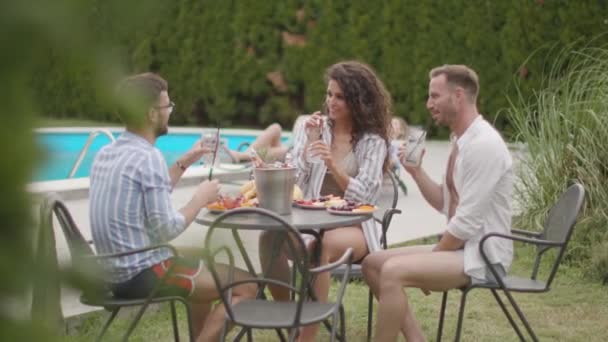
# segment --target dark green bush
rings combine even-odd
[[[588,39],[607,29],[604,16],[606,4],[601,1],[537,1],[525,0],[503,1],[429,1],[397,0],[377,1],[321,0],[217,1],[184,0],[168,2],[154,11],[119,12],[116,1],[86,0],[83,5],[88,22],[100,42],[108,43],[128,67],[123,73],[157,71],[169,80],[172,95],[178,105],[172,124],[212,124],[217,120],[228,126],[247,125],[262,126],[276,121],[289,126],[296,115],[318,109],[324,95],[323,70],[338,60],[359,59],[375,67],[394,97],[396,113],[414,124],[425,125],[430,122],[425,106],[429,69],[447,63],[468,63],[480,73],[482,85],[480,109],[504,131],[509,132],[509,123],[497,112],[508,105],[505,95],[514,95],[516,90],[511,86],[514,76],[521,81],[520,89],[527,96],[539,87],[544,67],[542,55],[527,59],[540,46]],[[111,115],[111,109],[101,106],[91,82],[91,70],[76,68],[51,46],[49,56],[35,77],[34,87],[48,116],[108,120],[118,120]],[[134,28],[126,23],[133,21],[133,16],[146,19],[145,24]],[[273,72],[280,76],[278,84],[270,81],[268,75]]]

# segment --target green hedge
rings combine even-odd
[[[275,121],[289,127],[297,115],[318,109],[324,95],[323,70],[338,60],[355,59],[364,61],[375,67],[394,97],[396,113],[413,124],[426,125],[430,122],[425,106],[429,69],[448,62],[469,64],[479,72],[482,84],[479,108],[507,134],[511,130],[505,117],[498,113],[509,104],[507,98],[515,94],[514,79],[518,80],[525,95],[531,95],[538,86],[546,64],[544,47],[576,41],[586,43],[608,28],[604,14],[607,10],[605,1],[525,0],[501,1],[486,0],[448,1],[388,0],[380,1],[318,0],[243,0],[239,1],[191,0],[169,1],[150,10],[121,12],[116,0],[85,0],[84,4],[90,25],[100,41],[113,47],[108,53],[120,56],[119,60],[109,60],[107,64],[114,71],[125,73],[156,71],[168,79],[172,98],[178,105],[172,121],[173,125],[212,124],[219,120],[226,126],[263,126]],[[52,51],[33,81],[33,87],[45,106],[44,111],[50,117],[116,120],[91,83],[91,70],[78,68]],[[280,73],[283,81],[278,87],[266,77],[271,72]],[[606,36],[600,36],[593,44],[606,44]],[[141,25],[124,24],[141,20]]]

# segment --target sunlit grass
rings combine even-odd
[[[608,328],[608,297],[604,286],[583,280],[581,268],[564,266],[560,268],[551,291],[544,294],[513,294],[526,315],[540,340],[581,341],[605,341]],[[489,292],[480,290],[473,290],[468,297],[462,336],[463,341],[518,341],[518,338]],[[355,281],[348,285],[345,301],[347,337],[349,341],[364,341],[366,336],[367,286],[363,283]],[[441,296],[440,292],[425,296],[417,289],[408,289],[406,292],[426,335],[428,340],[435,340]],[[172,341],[172,333],[168,306],[164,306],[159,310],[146,314],[132,337],[131,341]],[[94,339],[107,312],[92,314],[72,335],[66,337],[66,341],[89,341]],[[444,339],[450,341],[454,337],[457,311],[460,295],[459,291],[452,291],[449,296]],[[522,275],[527,274],[531,266],[532,249],[517,246],[517,261],[511,273]],[[123,317],[112,326],[108,340],[117,340],[127,327],[128,321]],[[256,331],[254,337],[256,341],[276,341],[277,337],[273,331]],[[181,331],[185,333],[185,318],[180,308],[180,316]],[[320,341],[328,341],[328,334],[323,330],[318,339]],[[337,283],[333,282],[332,291],[336,291]]]

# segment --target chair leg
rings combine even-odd
[[[534,341],[538,341],[538,339],[527,320],[525,316],[521,310],[508,290],[503,290],[509,301],[515,310],[518,316],[524,325],[526,329]]]
[[[179,333],[176,314],[175,304],[174,300],[170,301],[170,308],[171,314],[172,324],[174,335],[174,340],[177,342],[179,342]]]
[[[248,330],[247,328],[247,340],[248,342],[252,342],[253,341],[252,330],[250,327]]]
[[[345,326],[346,322],[345,317],[345,312],[344,307],[341,303],[339,312],[340,314],[340,333],[339,340],[345,342],[346,340],[346,330]]]
[[[120,310],[120,307],[116,307],[111,311],[110,315],[104,324],[97,338],[96,339],[97,342],[101,341],[107,330]]]
[[[224,322],[220,336],[220,341],[222,341],[222,342],[226,340],[226,337],[228,329],[228,320],[226,319],[225,318]]]
[[[285,342],[287,341],[284,335],[282,330],[280,329],[275,329],[276,332],[278,337],[281,342]],[[297,329],[295,329],[296,331],[297,333]],[[296,335],[297,337],[297,334]]]
[[[299,328],[297,327],[292,327],[289,334],[288,341],[291,342],[295,342],[298,336],[299,330]]]
[[[522,333],[509,312],[501,299],[498,294],[496,290],[492,289],[491,291],[494,297],[501,308],[503,312],[509,321],[509,322],[517,334],[521,341],[525,341],[525,339]]]
[[[461,296],[461,300],[458,317],[457,327],[455,339],[456,342],[460,341],[460,337],[462,329],[462,326],[464,318],[464,312],[466,301],[466,297],[468,293],[468,290],[464,290]]]
[[[336,339],[336,327],[338,323],[339,325],[339,314],[338,312],[334,312],[332,319],[332,327],[330,333],[330,342],[334,342]]]
[[[372,318],[373,312],[373,295],[371,289],[369,289],[368,306],[367,328],[367,342],[371,341],[372,332],[372,328],[373,316]]]
[[[437,342],[440,342],[442,338],[443,327],[445,314],[446,307],[447,301],[448,291],[444,291],[442,297],[438,327],[437,336]]]
[[[128,328],[126,333],[123,336],[122,341],[126,342],[129,338],[132,333],[139,322],[144,313],[147,308],[149,303],[143,304],[140,308]]]
[[[190,342],[194,342],[194,338],[193,328],[190,305],[185,300],[181,302],[184,304],[186,314],[187,322],[188,334],[189,340]]]

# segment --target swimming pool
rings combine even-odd
[[[64,130],[50,130],[36,130],[36,139],[39,145],[43,149],[45,158],[41,161],[34,173],[32,181],[36,182],[45,181],[67,179],[69,174],[89,136],[91,130],[78,130],[71,132]],[[157,140],[156,145],[162,152],[168,164],[171,165],[199,139],[202,131],[201,129],[187,129],[176,131],[171,130],[169,134],[161,137]],[[88,152],[85,156],[74,178],[88,177],[91,165],[95,156],[99,149],[111,141],[106,135],[98,135],[92,143]],[[245,131],[245,133],[233,132],[228,132],[220,133],[221,137],[227,141],[229,149],[237,149],[242,142],[253,142],[256,136],[255,131]],[[122,132],[118,130],[113,130],[112,134],[116,139]],[[287,141],[287,137],[283,137],[283,141]]]

